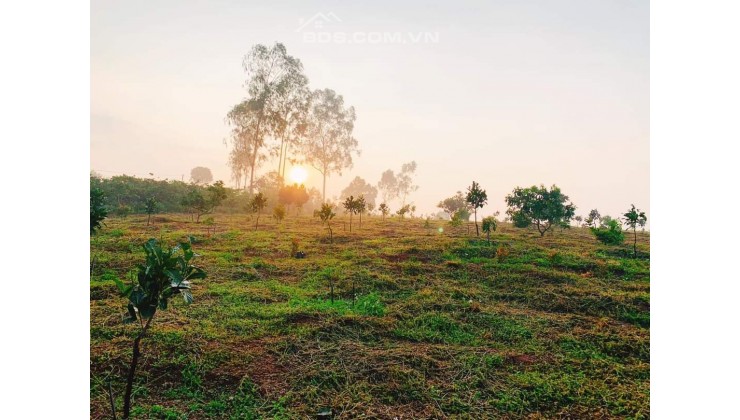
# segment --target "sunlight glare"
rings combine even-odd
[[[297,166],[292,168],[289,174],[289,177],[291,181],[298,184],[302,184],[306,181],[308,174],[305,168]]]

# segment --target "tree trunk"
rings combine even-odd
[[[148,214],[147,225],[147,227],[150,223],[151,214]]]
[[[326,203],[326,197],[325,193],[326,187],[326,176],[325,172],[321,174],[323,175],[323,183],[322,198],[322,202]]]
[[[284,136],[281,136],[280,150],[279,154],[278,165],[277,173],[282,179],[282,175],[283,156],[284,140]],[[281,186],[283,183],[281,178],[281,180]]]
[[[146,333],[154,316],[154,312],[152,315],[147,321],[139,335],[135,338],[133,346],[133,352],[131,364],[128,372],[126,389],[124,396],[123,419],[125,420],[129,419],[130,413],[133,383],[136,369],[140,355],[140,342]]]
[[[259,211],[257,214],[255,228],[256,231],[258,228],[258,224],[260,213]]]
[[[636,234],[636,228],[633,228],[634,236],[633,252],[633,256],[635,259],[637,255],[636,250],[637,235]]]
[[[479,238],[479,231],[477,223],[477,210],[478,209],[474,210],[474,219],[476,230],[476,234]]]
[[[349,231],[351,234],[352,228],[352,212],[350,212],[350,220]]]
[[[287,156],[290,144],[290,142],[286,142],[284,154],[283,152],[283,159],[282,172],[281,176],[284,180],[285,175],[285,171],[287,163]]]
[[[249,192],[251,196],[253,194],[254,178],[254,166],[256,158],[256,152],[255,155],[255,160],[254,158],[251,166],[250,175]]]
[[[260,136],[260,129],[262,121],[263,116],[261,113],[259,118],[255,132],[252,161],[251,163],[250,180],[250,185],[249,189],[250,195],[253,194],[254,178],[254,172],[257,158],[259,150],[259,145],[261,145]]]

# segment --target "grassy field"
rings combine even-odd
[[[186,215],[161,215],[147,228],[145,216],[106,220],[107,227],[91,238],[91,256],[96,260],[90,284],[91,418],[111,418],[106,384],[111,380],[119,409],[136,326],[122,324],[126,301],[118,295],[112,278],[127,278],[144,256],[140,245],[151,236],[173,245],[193,234],[198,264],[208,272],[208,278],[194,282],[194,304],[186,305],[179,299],[166,311],[159,311],[146,338],[134,388],[135,418],[191,419],[206,418],[306,418],[330,408],[336,418],[649,418],[650,354],[649,234],[638,234],[638,259],[631,258],[631,239],[623,248],[600,245],[585,227],[547,233],[546,237],[503,224],[488,243],[464,227],[451,228],[446,222],[435,221],[364,218],[360,229],[355,221],[351,234],[343,215],[334,220],[334,244],[316,218],[289,218],[280,226],[264,215],[258,232],[246,216],[214,215],[216,232],[209,235],[207,225],[190,222]],[[291,258],[291,241],[294,237],[307,255],[304,259]],[[330,302],[330,280],[335,283],[335,301]]]

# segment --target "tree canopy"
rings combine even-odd
[[[454,196],[446,198],[438,203],[437,207],[443,210],[449,217],[451,219],[462,210],[465,210],[467,217],[463,218],[468,221],[469,215],[469,210],[470,208],[466,198],[461,191],[457,191],[457,192]]]
[[[636,230],[638,226],[643,227],[646,225],[647,218],[645,212],[641,211],[642,210],[636,208],[634,204],[632,204],[630,210],[623,215],[625,223],[629,229],[633,229],[634,239],[633,247],[634,257],[638,256],[636,247],[637,243],[637,237]]]
[[[476,235],[479,236],[479,228],[477,222],[477,209],[482,208],[487,202],[487,194],[485,190],[483,190],[477,182],[473,181],[471,186],[468,188],[466,196],[466,201],[474,211],[474,216],[476,231]]]
[[[222,181],[217,182],[205,188],[205,191],[197,188],[193,188],[182,198],[181,202],[184,207],[188,208],[190,212],[196,215],[196,221],[198,221],[202,215],[211,213],[217,207],[228,197],[228,193]]]
[[[382,173],[381,178],[377,186],[380,191],[382,195],[382,202],[387,203],[398,197],[398,181],[393,170],[389,169]]]
[[[199,184],[210,184],[213,180],[213,176],[209,168],[205,167],[198,166],[193,168],[190,173],[190,179],[192,183]]]
[[[279,203],[286,205],[293,206],[297,209],[300,209],[309,199],[309,194],[306,189],[305,185],[294,184],[292,185],[286,185],[279,190],[278,199]]]
[[[405,206],[408,195],[420,188],[412,182],[417,166],[415,160],[402,165],[400,172],[397,174],[391,169],[384,171],[378,184],[378,188],[382,193],[383,202],[387,203],[397,198],[401,198],[401,206]]]
[[[352,167],[353,163],[352,156],[353,152],[359,154],[358,141],[353,137],[354,124],[356,116],[354,107],[345,107],[343,97],[330,89],[322,89],[313,92],[306,123],[305,140],[302,145],[304,156],[307,162],[323,175],[322,201],[326,201],[326,179],[332,174],[341,175],[343,170]]]
[[[534,225],[542,236],[554,226],[569,227],[569,223],[575,212],[576,207],[569,200],[568,196],[564,195],[558,187],[554,185],[549,190],[543,185],[526,188],[517,187],[511,194],[506,197],[508,208],[507,213],[516,227],[525,228]]]
[[[278,138],[284,143],[287,137],[292,141],[301,123],[296,121],[295,115],[301,114],[306,102],[304,91],[309,82],[303,73],[302,62],[288,54],[284,44],[277,43],[270,47],[259,44],[254,46],[250,52],[243,58],[243,68],[247,77],[245,85],[249,97],[233,107],[226,117],[227,122],[232,128],[231,137],[232,149],[229,161],[232,168],[232,176],[238,183],[249,174],[249,192],[254,192],[254,172],[267,157],[266,143],[269,138]]]
[[[362,177],[356,176],[346,188],[341,191],[340,200],[344,200],[350,196],[363,197],[367,205],[367,208],[371,210],[375,208],[375,204],[378,193],[378,189],[365,181]]]

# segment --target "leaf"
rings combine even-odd
[[[184,279],[181,273],[175,270],[167,269],[169,270],[165,270],[166,273],[170,280],[173,285],[181,283]]]
[[[185,280],[180,283],[175,284],[175,283],[170,284],[172,289],[169,290],[175,290],[177,291],[191,288],[190,282],[187,280]]]
[[[193,267],[194,271],[186,277],[189,279],[205,279],[207,276],[206,272],[202,269],[198,267]]]
[[[139,308],[145,300],[146,299],[146,295],[143,290],[142,290],[137,286],[130,292],[129,297],[130,302],[136,307]]]
[[[162,293],[161,300],[166,300],[170,298],[176,291],[176,289],[170,288],[168,289],[167,289]]]
[[[142,306],[138,306],[139,312],[143,318],[151,318],[154,314],[156,310],[157,306],[156,304],[154,305],[148,302],[147,303],[147,304]]]
[[[193,297],[191,292],[187,289],[183,290],[181,290],[181,293],[185,302],[185,303],[190,304],[193,302]]]
[[[133,285],[125,285],[120,279],[116,278],[115,277],[114,281],[122,297],[123,296],[128,297],[130,293],[133,288]]]
[[[180,247],[182,248],[185,260],[188,261],[193,258],[194,254],[189,243],[180,243]]]
[[[132,322],[136,320],[137,318],[137,314],[136,309],[133,304],[129,303],[127,306],[128,312],[128,317],[124,319],[124,322]]]

